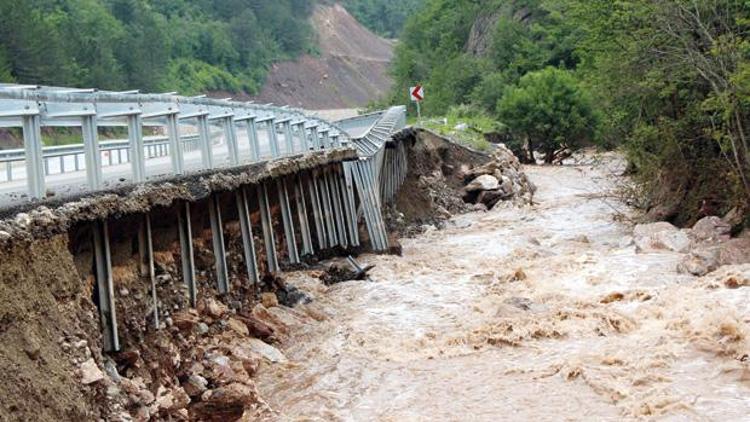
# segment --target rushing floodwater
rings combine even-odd
[[[526,169],[538,189],[535,207],[497,209],[487,213],[473,213],[455,218],[447,229],[403,240],[404,256],[363,256],[361,263],[377,265],[371,274],[375,282],[347,282],[327,289],[304,274],[295,274],[297,283],[313,291],[316,309],[329,317],[320,322],[303,314],[295,325],[290,342],[282,347],[292,363],[264,368],[258,381],[260,390],[281,420],[371,420],[394,421],[443,420],[616,420],[642,418],[665,420],[750,420],[750,373],[740,356],[747,351],[747,320],[750,316],[750,289],[708,289],[698,278],[677,274],[674,268],[682,255],[669,252],[644,254],[634,251],[628,226],[615,221],[613,203],[599,198],[613,178],[610,167],[545,167]]]

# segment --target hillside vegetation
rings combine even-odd
[[[275,62],[294,59],[307,52],[318,53],[317,39],[308,20],[316,3],[329,3],[322,0],[0,0],[0,82],[9,82],[102,88],[115,90],[138,89],[145,91],[178,91],[184,94],[195,94],[210,91],[256,94],[263,86],[269,66]],[[346,0],[346,6],[369,26],[389,36],[399,33],[406,17],[421,0]]]
[[[407,19],[418,11],[423,4],[425,0],[343,0],[342,3],[353,16],[365,26],[379,35],[390,38],[397,38],[400,34],[403,27]]]
[[[267,65],[273,61],[298,54],[311,46],[307,17],[311,10],[312,0],[82,0],[0,0],[0,81],[92,87],[111,89],[140,89],[145,91],[176,90],[186,94],[215,90],[256,92],[263,81]]]
[[[422,111],[428,115],[446,115],[456,106],[472,107],[476,113],[498,120],[498,135],[523,155],[531,148],[544,153],[546,160],[554,161],[558,152],[593,143],[626,150],[632,172],[642,184],[636,199],[653,217],[686,224],[706,214],[722,214],[735,207],[746,212],[750,195],[750,151],[747,139],[750,132],[750,1],[730,0],[427,0],[422,10],[409,19],[397,47],[393,73],[395,80],[392,102],[408,103],[407,87],[421,81],[427,96]]]

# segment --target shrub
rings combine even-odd
[[[556,153],[562,150],[573,150],[579,148],[584,142],[594,140],[598,119],[589,98],[569,71],[550,67],[524,75],[516,86],[508,87],[497,106],[499,119],[507,125],[514,136],[528,141],[530,151],[537,150],[544,154],[546,163],[551,163],[556,157]]]

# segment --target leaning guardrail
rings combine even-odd
[[[360,121],[356,118],[348,119],[336,123],[344,127],[360,124],[368,119],[374,119],[372,124],[363,136],[351,140],[357,149],[360,157],[359,161],[344,163],[345,173],[350,175],[358,186],[359,191],[363,193],[361,200],[362,206],[361,211],[364,216],[368,233],[375,250],[384,250],[388,248],[389,242],[382,212],[384,203],[391,202],[406,177],[407,166],[405,145],[391,143],[391,135],[406,126],[406,108],[402,106],[395,106],[385,111],[364,116]]]
[[[235,166],[283,156],[340,147],[351,141],[345,131],[326,121],[289,108],[256,105],[251,103],[167,94],[140,94],[136,92],[116,92],[52,87],[0,84],[0,127],[22,127],[24,147],[22,165],[26,183],[25,187],[13,183],[13,175],[0,185],[0,194],[26,194],[33,199],[45,198],[48,188],[80,182],[69,173],[80,172],[85,191],[96,191],[118,183],[141,183],[150,178],[167,174],[180,175],[193,171]],[[67,176],[49,180],[49,158],[53,153],[43,148],[41,132],[43,127],[81,127],[83,164],[76,167],[74,162],[71,172],[64,172]],[[98,141],[98,128],[109,126],[126,127],[128,132],[127,149]],[[152,143],[143,135],[143,126],[161,127],[166,135],[166,147],[161,147],[160,160],[147,160]],[[103,151],[126,151],[129,169],[118,168],[108,173],[103,171]],[[187,127],[195,135],[197,150],[187,147],[180,133]],[[223,142],[211,142],[210,126],[218,127]]]

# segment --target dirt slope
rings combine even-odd
[[[393,43],[372,33],[358,22],[341,6],[337,5],[317,5],[311,19],[319,39],[320,56],[305,55],[295,61],[276,63],[270,71],[266,84],[255,100],[259,102],[272,102],[279,105],[287,105],[312,109],[329,109],[358,107],[383,96],[390,88],[392,82],[387,73],[388,67],[393,55]]]

